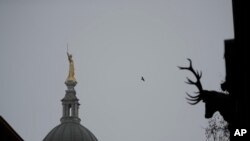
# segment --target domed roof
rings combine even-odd
[[[52,129],[44,139],[43,141],[97,141],[97,139],[87,128],[76,122],[64,122],[62,123],[54,128],[55,129]]]

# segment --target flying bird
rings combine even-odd
[[[142,75],[141,80],[144,81],[145,81],[144,77]]]

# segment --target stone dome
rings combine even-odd
[[[44,139],[43,141],[97,141],[97,139],[87,128],[76,122],[64,122],[62,123],[54,128],[55,129],[52,129]]]

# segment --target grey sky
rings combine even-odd
[[[60,123],[62,112],[61,100],[64,96],[66,87],[64,83],[67,75],[68,67],[66,52],[66,46],[68,42],[75,63],[77,84],[76,91],[81,104],[80,113],[81,123],[93,132],[100,141],[164,141],[168,140],[177,141],[185,140],[194,141],[200,141],[205,139],[204,128],[207,121],[204,117],[204,104],[200,103],[195,106],[188,105],[185,99],[185,91],[192,93],[197,89],[184,83],[186,75],[192,77],[190,73],[178,70],[176,66],[181,65],[188,65],[186,58],[191,57],[195,68],[203,71],[202,83],[204,88],[216,90],[220,90],[220,83],[224,80],[225,72],[223,54],[224,56],[224,39],[233,38],[233,31],[232,8],[230,0],[134,0],[128,1],[120,0],[48,1],[8,1],[0,0],[0,7],[0,113],[23,138],[28,141],[42,140],[51,129]],[[146,81],[142,82],[139,78],[143,75]]]

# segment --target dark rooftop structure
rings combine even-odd
[[[247,51],[247,47],[249,47],[249,42],[247,39],[247,34],[249,25],[247,25],[247,15],[249,19],[247,12],[248,5],[246,1],[238,0],[232,0],[233,14],[234,29],[234,33],[235,37],[232,39],[225,40],[225,51],[224,58],[225,56],[226,78],[225,82],[221,86],[223,90],[227,90],[230,94],[232,98],[232,106],[234,107],[232,110],[234,114],[232,116],[232,121],[230,129],[230,141],[239,140],[246,140],[248,134],[244,135],[244,137],[234,137],[234,133],[236,129],[249,129],[249,108],[248,110],[249,104],[249,93],[247,93],[247,84],[249,73],[247,67],[248,67],[247,62],[249,55]]]
[[[18,134],[8,123],[1,115],[0,118],[0,140],[3,141],[24,141]]]

